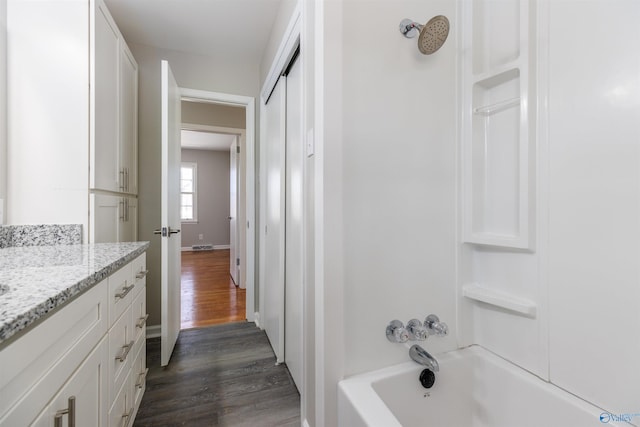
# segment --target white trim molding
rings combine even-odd
[[[146,338],[157,338],[161,336],[161,325],[148,325],[146,328]]]

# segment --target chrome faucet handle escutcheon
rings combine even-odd
[[[427,328],[423,325],[421,321],[417,319],[411,319],[407,324],[406,328],[408,332],[410,340],[415,341],[423,341],[427,339],[429,335]]]
[[[441,337],[448,335],[448,327],[446,323],[440,321],[437,315],[431,314],[425,319],[424,326],[428,330],[430,335],[433,335]]]
[[[403,343],[409,341],[409,334],[407,330],[402,322],[398,320],[392,320],[386,328],[386,336],[389,341],[393,343]]]

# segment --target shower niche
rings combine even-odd
[[[532,232],[533,206],[533,175],[534,169],[531,136],[534,109],[530,93],[529,67],[531,63],[528,32],[529,2],[517,0],[492,1],[492,0],[469,1],[467,17],[467,34],[469,53],[463,63],[463,103],[464,107],[463,132],[463,240],[470,243],[532,250],[533,244]]]
[[[536,131],[537,127],[536,44],[536,0],[462,0],[461,5],[461,24],[459,28],[463,55],[460,63],[462,123],[460,137],[461,152],[459,173],[460,191],[460,245],[458,294],[461,304],[458,321],[461,345],[479,344],[544,377],[546,362],[540,352],[531,349],[545,346],[545,334],[539,313],[544,313],[544,290],[539,268],[541,259],[537,250],[546,242],[536,238],[537,220]]]

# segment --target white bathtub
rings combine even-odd
[[[344,427],[402,427],[426,426],[477,427],[630,426],[626,423],[617,423],[606,416],[601,422],[600,417],[603,411],[477,346],[473,346],[437,356],[440,367],[434,386],[428,390],[419,385],[418,377],[423,368],[412,361],[345,379],[339,383],[339,426]],[[632,422],[640,422],[640,416],[632,417]]]

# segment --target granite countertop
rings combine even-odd
[[[71,245],[12,247],[0,249],[0,345],[16,334],[28,328],[49,314],[54,310],[93,286],[145,251],[149,247],[149,242],[133,242],[131,243],[105,243],[85,245]]]

